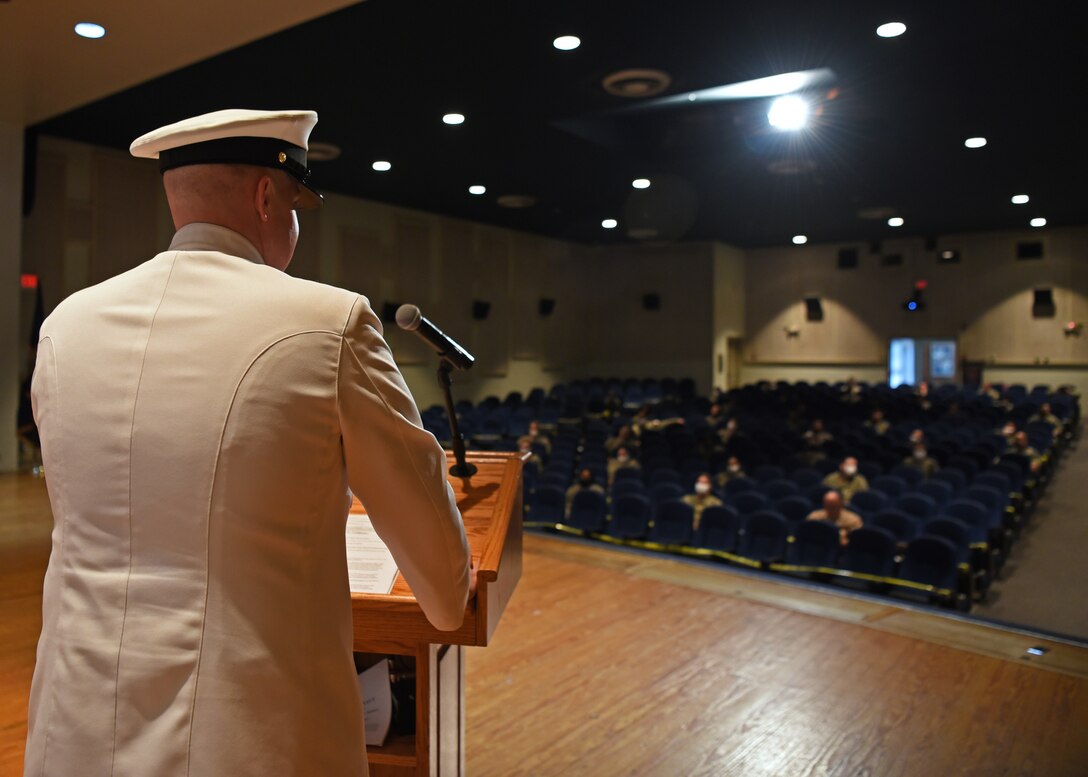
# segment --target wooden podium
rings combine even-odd
[[[464,522],[473,560],[478,568],[476,597],[468,602],[462,627],[448,633],[432,628],[399,572],[390,595],[352,593],[354,649],[358,652],[412,656],[415,660],[416,708],[416,735],[395,737],[392,733],[383,747],[367,747],[371,777],[422,775],[460,776],[464,774],[464,646],[487,646],[520,578],[522,559],[522,457],[515,453],[474,452],[467,457],[479,470],[469,479],[450,478]],[[351,512],[365,512],[357,500]]]

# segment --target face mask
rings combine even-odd
[[[849,478],[854,476],[858,469],[854,466],[846,466],[842,468],[842,473],[844,476]]]
[[[921,460],[926,458],[927,452],[924,450],[914,450],[914,458]]]
[[[622,455],[617,456],[617,460],[622,463],[626,463],[629,459],[629,455],[624,454]]]
[[[732,473],[736,473],[740,472],[741,468],[739,464],[732,464],[728,466],[728,471]]]
[[[530,429],[529,432],[530,436],[534,437],[538,435],[538,430],[534,429]]]
[[[711,489],[710,484],[700,482],[695,484],[695,492],[700,495],[705,495],[709,493]]]

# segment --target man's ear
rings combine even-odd
[[[271,176],[267,175],[262,175],[258,181],[255,191],[254,200],[254,206],[259,220],[263,222],[269,219],[270,201],[273,193],[274,185]]]

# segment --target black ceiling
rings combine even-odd
[[[1085,224],[1087,155],[1081,138],[1088,123],[1088,69],[1084,57],[1084,24],[1068,16],[1075,4],[914,0],[907,2],[705,2],[629,0],[469,1],[370,0],[162,77],[40,124],[39,132],[120,148],[150,129],[191,115],[227,107],[316,109],[321,119],[311,139],[343,147],[339,160],[311,164],[318,188],[581,242],[623,242],[631,228],[650,229],[658,240],[716,240],[747,247],[788,243],[799,232],[818,242],[1026,227],[1031,216],[1046,216],[1050,225]],[[633,102],[604,93],[601,78],[614,71],[639,66],[669,72],[674,94],[801,69],[831,67],[838,81],[811,94],[823,111],[811,127],[795,135],[771,130],[766,121],[767,99],[711,104],[697,102],[659,111],[623,111]],[[898,230],[858,216],[859,209],[892,207],[907,223]],[[495,204],[500,194],[529,194],[538,200],[533,208],[512,211]],[[905,21],[909,31],[897,39],[880,39],[874,29],[886,21]],[[583,45],[573,52],[558,52],[550,42],[560,34],[578,34]],[[785,159],[813,169],[788,175],[772,173],[768,166]],[[446,126],[440,116],[453,110],[468,116],[463,126]],[[989,139],[985,149],[968,150],[963,141],[978,134]],[[375,159],[392,161],[391,173],[371,171]],[[631,189],[635,177],[652,178],[650,190]],[[1009,197],[1029,193],[1031,204],[1015,207]],[[466,192],[476,182],[489,188],[481,198]],[[600,228],[605,217],[620,219],[615,231]]]

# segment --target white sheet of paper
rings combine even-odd
[[[346,548],[350,590],[355,593],[389,594],[392,588],[398,571],[395,562],[387,547],[376,533],[368,516],[364,514],[349,514],[346,524]]]
[[[376,746],[383,746],[390,728],[392,713],[392,702],[391,685],[387,660],[382,660],[358,676],[358,681],[365,714],[365,740],[367,745]]]

